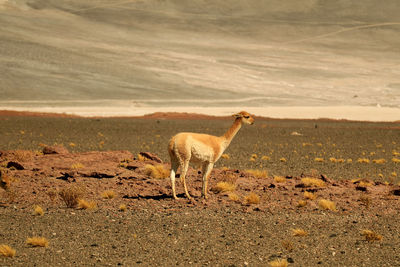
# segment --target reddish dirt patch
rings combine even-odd
[[[366,186],[358,181],[334,181],[320,174],[312,176],[325,182],[325,186],[321,187],[314,186],[306,187],[302,184],[301,177],[293,177],[287,176],[284,182],[276,182],[273,177],[256,178],[251,174],[241,170],[225,169],[213,169],[209,185],[209,199],[206,201],[200,198],[201,190],[201,172],[191,167],[187,179],[190,193],[195,197],[194,203],[190,203],[184,198],[182,186],[177,179],[178,195],[183,199],[175,202],[170,196],[171,187],[169,179],[157,179],[150,177],[146,170],[146,164],[157,165],[162,164],[151,160],[142,161],[136,160],[131,152],[125,151],[90,152],[59,154],[36,154],[30,151],[2,151],[0,158],[0,164],[5,167],[2,172],[4,176],[11,177],[14,181],[10,187],[15,192],[12,202],[23,206],[30,206],[34,204],[48,205],[50,201],[48,192],[75,185],[84,190],[86,199],[103,202],[101,193],[106,190],[113,190],[118,197],[113,201],[100,204],[106,206],[116,206],[122,203],[135,208],[151,205],[154,209],[175,208],[182,205],[201,205],[217,207],[228,205],[241,210],[261,210],[273,212],[280,210],[294,210],[310,211],[318,208],[319,199],[327,199],[335,202],[338,212],[348,213],[354,210],[368,209],[372,212],[391,214],[397,213],[396,208],[398,201],[398,187],[377,182]],[[219,181],[225,181],[236,184],[236,201],[229,197],[229,193],[217,193],[216,186]],[[250,205],[245,205],[245,199],[251,192],[257,194],[261,199],[260,204]],[[298,207],[299,200],[304,200],[304,191],[312,192],[318,197],[314,200],[307,200],[306,207]],[[164,168],[169,170],[169,164],[163,163]]]

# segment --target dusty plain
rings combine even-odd
[[[400,266],[400,260],[398,163],[393,160],[400,158],[400,123],[377,123],[319,120],[274,120],[257,118],[255,125],[243,127],[226,152],[226,158],[221,158],[212,174],[207,202],[200,199],[201,184],[198,169],[191,169],[188,178],[190,191],[196,198],[192,203],[183,198],[183,190],[178,178],[178,192],[181,199],[177,201],[171,200],[169,179],[150,178],[145,166],[161,164],[153,160],[139,160],[138,153],[147,151],[159,156],[165,169],[169,168],[166,147],[169,137],[180,131],[201,132],[220,135],[231,125],[231,119],[196,116],[187,117],[176,114],[159,114],[142,118],[90,118],[43,116],[15,116],[11,113],[4,113],[0,118],[0,160],[2,175],[13,179],[9,191],[0,189],[0,244],[6,244],[17,250],[13,258],[0,257],[0,266],[206,266],[266,266],[275,259],[286,259],[290,266]],[[90,210],[70,208],[57,196],[52,199],[51,194],[72,187],[83,191],[82,199],[96,202],[97,208]],[[217,193],[216,186],[221,180],[235,184],[238,201],[231,200],[228,193]],[[47,248],[31,247],[24,242],[31,236],[44,236],[50,241]],[[62,144],[70,153],[42,154],[43,147]],[[312,177],[325,182],[323,187],[304,187],[301,178]],[[367,228],[382,236],[381,240],[367,241],[361,232]],[[332,200],[336,205],[336,211],[324,210],[318,204],[321,199]],[[317,198],[307,201],[306,207],[298,207],[299,200],[305,200],[304,191],[312,192]],[[254,192],[260,197],[260,204],[246,204],[245,197]],[[34,204],[44,208],[44,216],[33,215]],[[246,170],[268,170],[260,179]],[[111,199],[104,199],[100,194],[111,189],[116,195]],[[292,229],[302,229],[308,232],[307,236],[293,236]],[[284,176],[286,180],[279,182],[275,176]],[[118,210],[122,204],[126,205],[126,211]],[[368,158],[370,163],[357,161]]]

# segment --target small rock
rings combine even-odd
[[[400,186],[396,186],[398,187],[394,189],[392,191],[391,189],[391,194],[398,196],[400,196]]]
[[[367,188],[363,186],[356,186],[356,188],[355,189],[359,191],[363,191],[363,192],[367,191]]]
[[[19,163],[14,161],[10,161],[9,163],[8,161],[7,168],[11,168],[13,167],[18,170],[24,170],[24,167]]]
[[[153,153],[147,152],[140,152],[139,154],[144,157],[150,160],[155,161],[158,163],[163,163],[163,162],[158,156]]]
[[[67,154],[70,152],[63,146],[45,146],[43,149],[43,154]]]

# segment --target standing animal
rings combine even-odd
[[[192,199],[187,188],[185,178],[189,166],[189,162],[200,163],[202,167],[202,197],[207,198],[207,188],[208,178],[215,163],[222,155],[240,129],[243,124],[253,124],[255,119],[245,110],[233,115],[235,119],[232,125],[223,136],[214,136],[205,134],[185,132],[179,133],[171,138],[169,142],[168,149],[171,161],[171,169],[170,176],[172,187],[172,194],[174,199],[177,199],[175,185],[175,176],[178,168],[180,167],[181,171],[180,179],[183,182],[185,193],[188,199]]]

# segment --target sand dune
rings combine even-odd
[[[134,106],[161,109],[186,106],[215,107],[326,106],[367,106],[400,107],[400,68],[400,22],[398,18],[400,8],[395,0],[381,2],[376,0],[335,2],[317,1],[214,1],[210,3],[203,1],[105,1],[1,0],[0,5],[0,80],[1,106],[5,108],[56,108],[62,105],[54,101],[69,102],[73,108],[82,106],[81,101],[101,100],[111,109],[116,100],[131,101]]]

